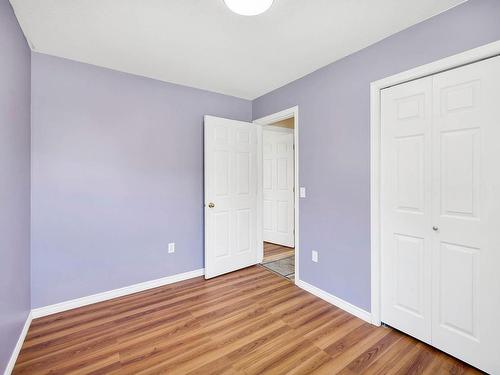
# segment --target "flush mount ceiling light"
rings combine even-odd
[[[224,0],[227,7],[234,12],[240,15],[249,16],[254,16],[263,13],[269,9],[273,3],[274,0]]]

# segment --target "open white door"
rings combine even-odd
[[[257,126],[249,123],[210,116],[205,116],[204,131],[205,148],[204,152],[205,200],[205,278],[210,278],[246,267],[257,263],[257,180]]]

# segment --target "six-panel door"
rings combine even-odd
[[[269,130],[265,128],[262,135],[263,151],[263,241],[274,243],[294,248],[294,135],[292,129]]]
[[[205,271],[205,277],[209,278],[252,265],[257,263],[257,130],[254,124],[209,116],[205,116]]]

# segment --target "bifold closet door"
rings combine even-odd
[[[387,89],[382,92],[381,216],[382,254],[382,321],[490,373],[500,373],[500,93],[500,58],[496,57]]]
[[[432,272],[432,345],[492,374],[500,374],[500,164],[500,58],[497,57],[436,75],[433,79],[433,113],[433,220],[437,230],[433,231]]]
[[[382,177],[381,181],[382,227],[382,315],[384,322],[425,342],[430,343],[431,333],[431,234],[429,230],[431,225],[431,156],[432,78],[426,78],[390,88],[382,91],[382,142],[381,147]]]

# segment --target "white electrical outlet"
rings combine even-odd
[[[305,198],[306,196],[306,188],[304,187],[300,187],[300,198]]]
[[[174,253],[175,251],[175,243],[169,243],[168,246],[168,253]]]
[[[312,251],[312,261],[317,263],[318,261],[318,252],[316,251]]]

